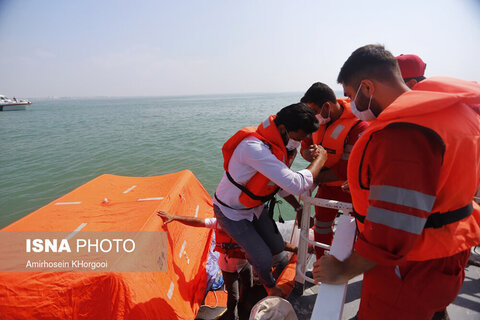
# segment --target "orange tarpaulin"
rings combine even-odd
[[[204,228],[196,228],[172,223],[164,227],[162,220],[156,216],[156,211],[160,209],[176,214],[204,218],[213,216],[211,198],[190,170],[177,173],[154,177],[125,177],[110,175],[102,175],[6,227],[2,231],[102,231],[168,231],[168,245],[167,272],[30,272],[0,273],[0,319],[194,319],[204,297],[207,276],[205,266],[212,235],[211,230]]]

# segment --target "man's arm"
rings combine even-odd
[[[353,277],[370,269],[377,264],[394,266],[403,263],[409,253],[422,235],[424,224],[431,211],[433,204],[443,157],[443,146],[436,136],[427,131],[414,127],[395,125],[374,134],[365,153],[365,165],[369,169],[361,171],[369,176],[363,181],[370,189],[369,206],[365,220],[363,232],[359,234],[352,256],[341,262],[330,256],[325,256],[315,264],[314,273],[317,281],[329,283],[344,283]],[[410,219],[408,224],[397,223],[405,218]]]
[[[402,264],[423,233],[423,228],[428,217],[431,213],[436,197],[436,192],[443,160],[444,144],[431,130],[397,124],[388,127],[373,135],[369,145],[365,151],[366,168],[369,173],[364,182],[370,190],[368,202],[368,207],[363,230],[359,235],[355,245],[355,250],[362,256],[383,265],[395,265]],[[407,224],[400,222],[407,220]]]
[[[285,241],[285,246],[284,251],[293,252],[293,253],[297,253],[298,249],[298,247],[291,244],[292,243],[286,242]],[[308,245],[308,252],[309,254],[313,254],[315,252],[314,247],[313,245],[309,244]]]
[[[350,279],[367,271],[374,267],[376,263],[365,258],[364,258],[354,251],[347,259],[342,262],[331,255],[325,255],[315,262],[313,266],[313,272],[314,280],[317,282],[332,284],[342,284],[347,283]]]
[[[165,225],[173,221],[177,221],[183,224],[195,227],[208,227],[205,222],[205,219],[201,219],[193,217],[177,216],[161,210],[157,211],[157,216],[161,217],[163,220]]]
[[[326,151],[323,147],[319,146],[318,145],[319,151],[318,156],[315,158],[307,168],[312,174],[314,180],[317,184],[319,181],[319,177],[322,169],[326,161],[328,156]]]
[[[327,156],[326,152],[322,147],[320,155],[305,169],[297,172],[292,170],[284,163],[276,158],[270,150],[264,143],[257,139],[252,138],[241,142],[237,149],[242,148],[240,153],[242,154],[241,160],[244,164],[249,166],[265,176],[282,189],[291,194],[296,195],[300,195],[307,190],[313,187],[313,180],[317,178],[326,160]]]

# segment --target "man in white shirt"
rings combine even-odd
[[[305,137],[318,129],[319,125],[314,113],[309,107],[301,103],[297,103],[284,108],[275,115],[271,116],[256,128],[248,127],[239,131],[227,141],[222,149],[225,161],[224,166],[226,170],[213,199],[215,215],[219,224],[235,241],[245,251],[247,258],[259,276],[269,295],[284,295],[275,284],[275,279],[271,273],[272,261],[272,255],[278,254],[284,250],[284,241],[279,233],[273,220],[268,214],[268,210],[265,204],[281,188],[280,196],[299,195],[314,187],[314,182],[327,158],[326,151],[322,148],[318,155],[306,169],[295,172],[290,169],[300,143]]]

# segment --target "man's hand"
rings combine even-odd
[[[342,191],[346,193],[350,193],[350,191],[348,181],[345,181],[341,186]]]
[[[157,212],[157,216],[161,217],[164,223],[164,225],[166,225],[171,222],[175,220],[173,215],[172,215],[167,212],[160,210]]]
[[[327,151],[321,146],[317,145],[317,146],[319,150],[319,154],[310,164],[307,168],[307,169],[311,171],[315,184],[316,183],[322,182],[320,181],[321,175],[321,171],[328,157]]]
[[[369,270],[376,266],[376,263],[361,256],[354,250],[351,255],[345,261],[340,261],[331,255],[325,255],[315,262],[313,266],[313,271],[314,281],[331,284],[345,284],[352,278]]]
[[[320,148],[322,148],[318,145],[314,145],[316,144],[312,145],[302,151],[302,155],[304,158],[306,160],[310,162],[312,161],[319,156],[321,151]]]
[[[319,158],[320,161],[322,166],[324,165],[327,160],[328,156],[328,154],[326,150],[321,146],[320,145],[316,145],[316,155],[314,158],[314,160],[317,160]]]
[[[315,262],[313,266],[313,273],[314,279],[318,284],[318,282],[330,284],[344,284],[348,282],[349,278],[344,274],[343,269],[343,263],[331,255],[326,254]]]

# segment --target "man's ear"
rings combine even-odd
[[[335,103],[334,103],[330,101],[326,101],[324,104],[324,105],[327,109],[328,107],[329,113],[326,113],[328,114],[330,113],[331,115],[332,108],[336,107],[335,106]]]
[[[362,89],[365,96],[369,97],[374,95],[375,91],[375,85],[373,81],[368,79],[364,79],[361,83],[362,85]]]
[[[277,128],[279,132],[281,137],[285,144],[288,142],[287,136],[287,132],[286,128],[284,124],[281,124],[277,126]]]

